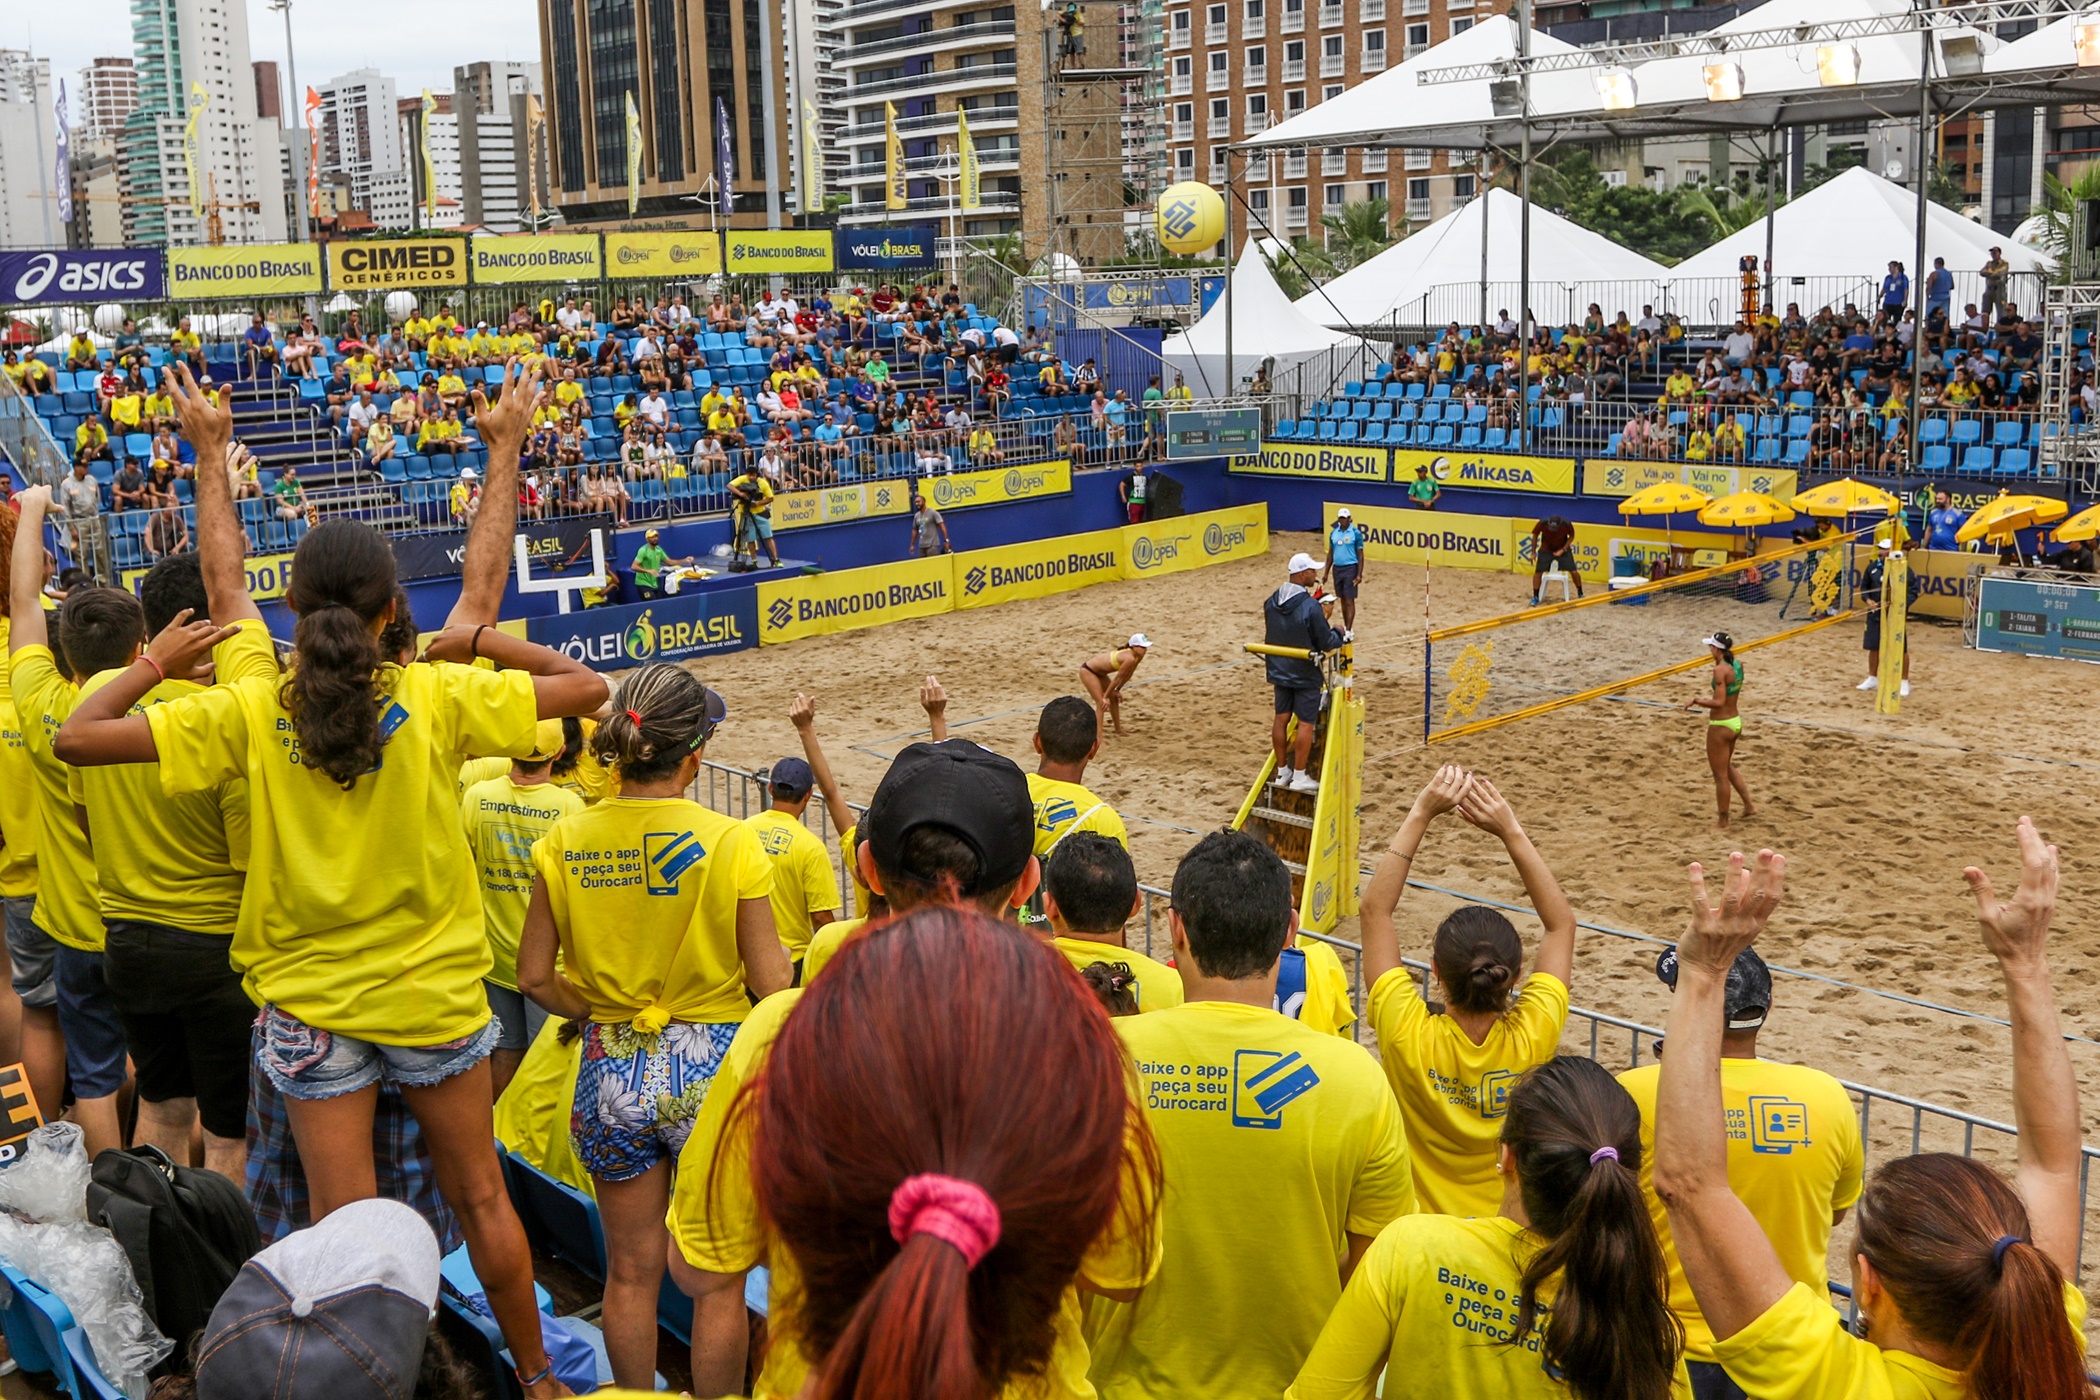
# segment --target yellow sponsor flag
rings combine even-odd
[[[896,129],[896,112],[894,104],[885,102],[886,153],[885,176],[885,208],[891,210],[905,209],[909,200],[902,143]]]
[[[805,215],[822,212],[824,201],[824,177],[822,139],[817,110],[812,102],[805,98],[802,104],[803,176],[802,204]]]
[[[642,164],[642,128],[639,112],[631,89],[625,93],[625,111],[627,154],[627,204],[630,217],[636,212],[638,206]]]
[[[962,213],[976,212],[982,208],[981,185],[977,152],[970,131],[966,112],[957,108],[957,148],[959,164],[959,206]]]
[[[203,193],[197,170],[198,138],[198,124],[211,99],[209,92],[201,81],[192,80],[189,87],[183,151],[190,209],[193,217],[202,217],[204,205]]]
[[[419,154],[422,165],[425,191],[424,204],[424,222],[426,227],[435,225],[436,187],[437,183],[434,160],[431,153],[431,129],[438,104],[431,90],[426,87],[421,94],[421,120],[419,130]]]
[[[529,209],[532,229],[537,232],[537,222],[542,214],[539,172],[539,151],[544,138],[544,110],[539,95],[527,95],[527,148]]]

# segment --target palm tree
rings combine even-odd
[[[1344,205],[1339,215],[1326,215],[1321,219],[1327,252],[1336,270],[1345,271],[1361,265],[1394,244],[1388,225],[1389,205],[1387,199],[1377,198],[1354,202]]]
[[[1675,211],[1682,218],[1705,225],[1714,239],[1724,237],[1765,218],[1768,206],[1766,197],[1732,196],[1728,191],[1701,184],[1680,185],[1671,195]]]
[[[1329,280],[1340,271],[1328,247],[1301,236],[1290,245],[1287,253],[1280,248],[1272,252],[1264,248],[1264,258],[1279,287],[1293,300],[1303,297],[1316,286]]]
[[[2044,220],[2042,239],[2046,251],[2059,260],[2069,260],[2073,250],[2073,211],[2080,203],[2100,199],[2100,166],[2089,166],[2068,186],[2054,174],[2044,174],[2044,206],[2038,211]]]

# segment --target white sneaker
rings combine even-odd
[[[1900,683],[1899,696],[1906,699],[1910,694],[1911,690],[1910,682],[1906,679]]]
[[[1308,774],[1303,772],[1295,772],[1287,785],[1287,790],[1302,793],[1314,793],[1318,791],[1319,783]]]
[[[1856,689],[1860,691],[1871,691],[1877,688],[1879,680],[1871,675],[1857,684]]]
[[[1279,787],[1288,787],[1294,771],[1287,767],[1278,767],[1272,778],[1272,785]]]

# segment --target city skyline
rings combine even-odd
[[[309,87],[358,68],[374,67],[394,78],[403,94],[451,90],[453,67],[480,60],[538,62],[539,38],[534,0],[486,0],[471,6],[432,6],[420,0],[371,0],[353,7],[293,0],[293,36],[300,84]],[[0,48],[28,49],[51,62],[54,80],[64,79],[70,94],[80,71],[98,57],[132,57],[130,0],[69,0],[68,5],[30,12],[33,6],[9,7],[0,20]],[[262,0],[247,0],[251,55],[255,61],[285,62],[283,19]]]

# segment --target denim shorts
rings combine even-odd
[[[302,1100],[325,1099],[359,1091],[385,1082],[404,1088],[430,1087],[468,1070],[488,1057],[502,1035],[500,1023],[494,1018],[473,1034],[438,1045],[418,1047],[383,1045],[315,1028],[272,1005],[263,1009],[256,1060],[276,1088],[287,1097]]]
[[[11,967],[11,985],[26,1007],[46,1009],[55,1007],[57,994],[54,972],[57,942],[34,923],[33,914],[36,898],[31,896],[5,898],[4,903],[5,936]]]
[[[677,1158],[690,1134],[702,1102],[739,1027],[734,1023],[672,1023],[655,1036],[637,1033],[624,1023],[589,1023],[585,1026],[571,1117],[572,1145],[579,1161],[595,1178],[618,1183],[641,1176],[658,1162]]]
[[[128,1079],[126,1042],[116,1003],[103,977],[103,954],[60,945],[56,947],[55,976],[59,1028],[64,1036],[66,1067],[73,1095],[79,1099],[102,1099],[116,1094]]]
[[[519,991],[503,987],[491,980],[484,979],[485,992],[492,1011],[501,1027],[499,1038],[493,1048],[523,1053],[528,1049],[548,1019],[548,1014]]]

